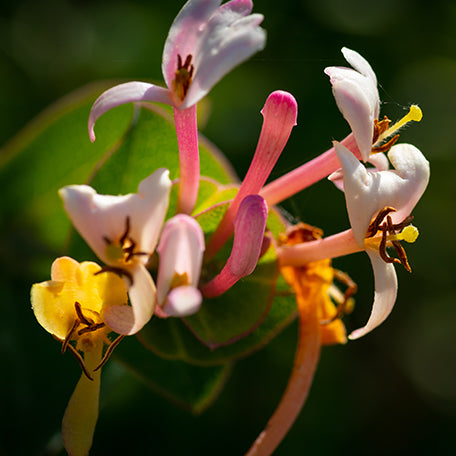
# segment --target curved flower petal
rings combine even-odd
[[[202,263],[202,259],[205,248],[204,235],[200,226],[194,218],[184,214],[179,214],[168,220],[164,227],[157,250],[160,256],[159,268],[157,282],[157,302],[161,305],[165,302],[168,294],[172,286],[173,279],[176,275],[181,276],[186,275],[186,285],[197,286],[200,275]]]
[[[339,143],[335,142],[335,150],[344,172],[344,185],[347,209],[354,236],[358,244],[363,247],[366,233],[372,218],[382,209],[387,206],[395,207],[396,212],[390,213],[394,223],[398,223],[408,216],[422,195],[428,183],[430,174],[429,163],[417,148],[409,144],[401,144],[393,146],[387,155],[395,169],[382,171],[370,171],[361,163],[356,158],[349,150]]]
[[[375,74],[369,64],[364,58],[354,51],[344,48],[341,50],[347,60],[357,71],[348,68],[340,67],[329,67],[325,69],[325,73],[329,76],[337,106],[349,124],[352,130],[364,161],[367,161],[372,149],[372,143],[374,128],[374,120],[378,118],[379,114],[379,96],[377,88],[377,82]]]
[[[219,7],[221,1],[190,0],[183,8],[172,25],[164,47],[162,71],[167,84],[171,89],[177,68],[178,54],[184,61],[190,54],[193,58],[194,74],[187,93],[180,107],[182,109],[188,108],[203,98],[218,81],[231,70],[258,51],[264,48],[266,37],[265,31],[258,26],[263,21],[263,16],[259,14],[249,15],[253,6],[251,0],[233,0]]]
[[[168,316],[183,317],[191,315],[195,313],[200,309],[202,301],[202,296],[200,291],[195,287],[187,285],[174,288],[167,296],[167,301],[162,310]]]
[[[93,105],[89,116],[88,127],[90,140],[94,143],[95,139],[94,126],[97,119],[109,110],[120,105],[131,102],[135,102],[148,101],[162,103],[173,105],[173,102],[169,90],[165,88],[148,83],[142,82],[128,82],[113,87],[102,93],[97,99]]]
[[[374,273],[375,285],[375,296],[371,314],[367,323],[365,326],[352,332],[348,338],[352,340],[357,339],[363,336],[381,324],[390,314],[394,305],[396,299],[398,286],[396,273],[393,264],[384,262],[377,251],[366,250],[371,261]]]
[[[130,335],[137,333],[149,321],[153,314],[156,297],[156,292],[155,285],[150,275],[145,266],[138,263],[135,267],[128,271],[131,275],[132,283],[129,283],[130,278],[125,278],[126,282],[129,286],[128,292],[131,306],[125,305],[114,305],[106,308],[103,314],[103,318],[107,325],[119,334]]]
[[[168,170],[161,168],[145,179],[138,185],[138,193],[119,196],[98,194],[93,188],[86,185],[74,185],[65,187],[59,190],[65,208],[74,226],[100,259],[107,264],[115,265],[107,240],[111,242],[117,242],[128,230],[128,236],[136,242],[137,250],[149,254],[153,253],[160,233],[169,202],[169,195],[171,187]],[[140,261],[147,262],[147,255],[134,257]]]

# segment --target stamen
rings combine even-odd
[[[378,232],[380,228],[379,226],[380,224],[389,213],[397,211],[394,207],[386,206],[378,213],[375,219],[371,222],[369,226],[366,234],[366,238],[372,237]]]
[[[337,303],[336,314],[329,319],[320,321],[320,325],[328,325],[336,320],[341,318],[346,314],[350,313],[353,309],[354,305],[354,301],[352,297],[357,291],[358,288],[356,283],[352,280],[350,276],[344,272],[336,269],[334,269],[334,279],[347,286],[342,299]]]
[[[95,371],[99,370],[106,362],[107,362],[116,346],[118,345],[125,336],[123,335],[119,335],[109,346],[106,352],[98,366],[93,370]]]
[[[109,272],[117,274],[118,276],[122,278],[123,276],[127,277],[130,283],[130,287],[134,283],[132,274],[128,271],[120,267],[116,267],[110,266],[105,265],[98,271],[93,274],[96,275],[100,275],[98,274]]]
[[[377,143],[392,135],[397,131],[408,123],[412,121],[416,121],[417,122],[421,121],[422,117],[422,112],[420,108],[416,105],[411,105],[408,114],[406,115],[392,126],[380,134],[375,143]]]
[[[94,324],[94,322],[92,319],[88,318],[83,315],[82,310],[80,303],[76,301],[75,303],[75,307],[76,313],[81,323],[86,324],[84,325],[90,326]]]
[[[62,355],[66,350],[68,346],[72,336],[79,325],[80,323],[80,321],[76,319],[73,325],[69,331],[63,342],[61,351]]]
[[[68,344],[68,347],[73,354],[76,358],[82,369],[84,373],[89,380],[93,381],[93,378],[89,373],[85,364],[84,360],[78,351],[70,344]]]
[[[92,332],[93,332],[104,327],[105,327],[105,323],[102,322],[102,323],[93,324],[85,328],[83,328],[80,330],[79,330],[77,334],[80,336],[87,333]]]
[[[180,101],[183,101],[190,86],[192,79],[194,71],[194,67],[191,63],[192,59],[192,55],[190,53],[186,58],[184,64],[182,64],[182,58],[178,53],[177,58],[177,69],[175,73],[175,77],[172,83],[173,92]]]
[[[384,144],[379,146],[376,146],[372,147],[371,153],[375,154],[376,153],[380,153],[389,151],[394,144],[398,141],[400,135],[396,133],[396,135]]]

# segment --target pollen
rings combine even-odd
[[[376,144],[393,135],[400,129],[410,122],[413,121],[417,122],[421,121],[423,115],[421,109],[416,105],[411,105],[408,113],[404,117],[387,129],[381,133],[377,139],[375,144]]]
[[[408,243],[414,243],[418,237],[419,235],[419,231],[415,226],[411,225],[405,227],[399,234],[395,235],[396,240],[400,241],[402,240]]]

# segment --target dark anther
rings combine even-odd
[[[61,353],[62,352],[63,354],[66,350],[73,335],[80,323],[80,321],[76,319],[73,325],[70,329],[62,345]]]
[[[192,54],[187,55],[184,63],[182,65],[182,58],[179,53],[177,56],[177,69],[175,73],[175,77],[172,83],[173,89],[178,98],[182,101],[184,99],[187,92],[190,86],[194,72],[194,67],[192,63]]]
[[[76,348],[69,344],[68,347],[75,357],[80,365],[84,373],[89,380],[93,381],[93,378],[89,373],[85,364],[84,360]]]
[[[122,268],[118,267],[109,266],[105,265],[98,271],[93,274],[96,275],[100,275],[98,274],[109,272],[117,274],[121,279],[124,275],[129,281],[131,286],[134,283],[132,274],[128,271]]]
[[[83,315],[82,310],[80,303],[76,301],[75,303],[75,307],[76,313],[80,321],[80,323],[82,323],[88,326],[90,326],[94,324],[94,322],[92,319],[88,318]]]
[[[119,335],[109,346],[100,363],[94,370],[95,371],[99,370],[108,360],[116,346],[118,345],[125,336],[123,335]]]
[[[380,225],[384,219],[389,213],[394,212],[397,210],[393,207],[387,206],[380,210],[375,219],[371,222],[369,226],[366,234],[366,238],[373,237],[380,229]]]
[[[391,121],[385,116],[383,120],[380,121],[377,119],[374,120],[374,130],[372,143],[375,144],[378,140],[381,135],[389,128]],[[386,152],[396,143],[399,138],[399,134],[397,134],[390,139],[390,140],[383,144],[379,146],[372,147],[372,153]]]
[[[379,253],[382,259],[387,263],[393,263],[402,264],[408,272],[411,272],[411,268],[404,249],[398,240],[388,240],[389,235],[394,235],[401,231],[410,224],[413,219],[413,216],[409,215],[401,222],[397,224],[393,224],[391,216],[389,214],[396,211],[396,209],[387,206],[381,210],[369,226],[366,235],[366,239],[375,236],[380,230],[381,234],[381,239],[379,247]],[[397,252],[398,258],[390,257],[386,251],[389,242]]]
[[[102,321],[102,323],[93,324],[84,328],[79,330],[77,333],[80,336],[87,333],[92,332],[93,332],[106,326],[105,325]]]

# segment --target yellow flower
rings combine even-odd
[[[123,305],[127,303],[127,290],[124,280],[111,272],[103,272],[100,266],[91,262],[80,263],[68,257],[60,257],[53,262],[51,273],[51,280],[33,285],[31,292],[32,308],[39,323],[57,339],[62,342],[62,352],[68,348],[75,356],[83,369],[83,373],[71,397],[63,418],[62,433],[65,446],[70,456],[84,456],[89,452],[98,415],[98,408],[100,384],[100,368],[106,361],[114,348],[123,336],[119,336],[112,343],[109,336],[112,331],[104,322],[103,315],[106,309],[114,305]]]

